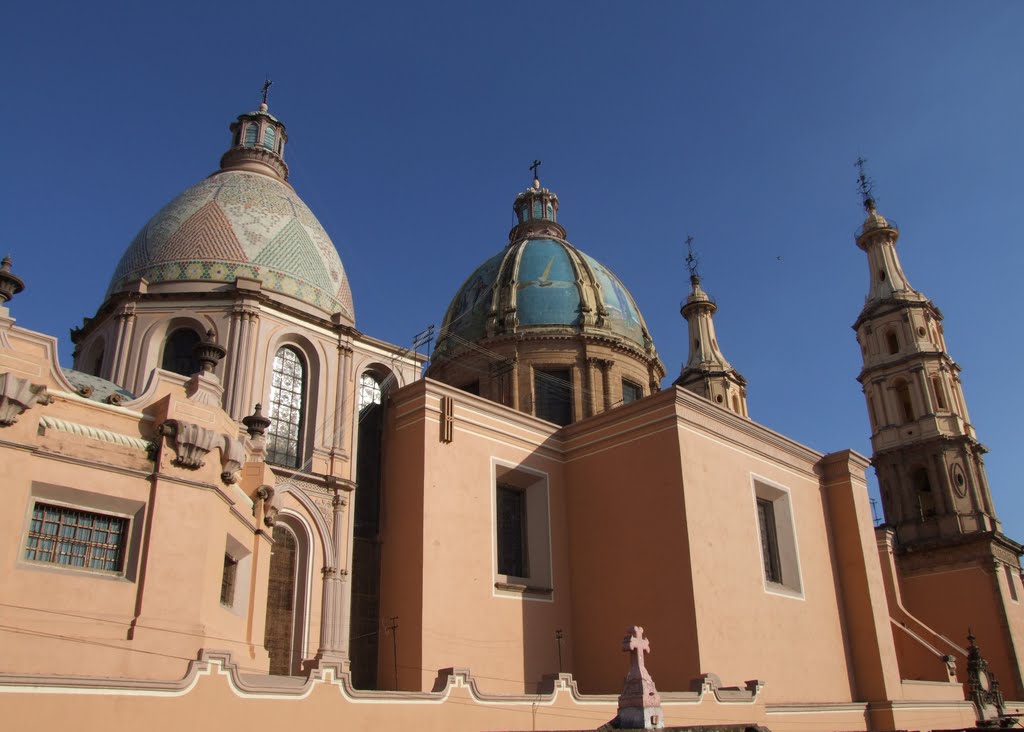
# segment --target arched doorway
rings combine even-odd
[[[295,517],[279,513],[272,535],[274,543],[272,548],[268,583],[265,634],[265,645],[270,657],[270,675],[297,675],[303,672],[302,664],[306,653],[308,624],[310,547],[309,534],[302,522]]]

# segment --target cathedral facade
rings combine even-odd
[[[266,100],[236,120],[218,171],[183,192],[148,221],[114,267],[105,300],[74,334],[74,368],[60,368],[55,338],[16,326],[18,278],[9,259],[0,270],[0,457],[9,509],[2,516],[0,712],[25,727],[111,730],[136,726],[316,724],[443,729],[595,729],[616,719],[619,727],[759,726],[773,730],[953,730],[1011,718],[1024,693],[1021,546],[1001,532],[956,365],[946,348],[939,309],[908,282],[896,252],[899,231],[865,194],[866,219],[857,236],[871,275],[868,299],[855,324],[874,451],[871,460],[848,449],[824,455],[756,423],[747,413],[747,382],[725,357],[714,330],[715,306],[694,266],[681,312],[688,325],[689,357],[671,386],[644,319],[623,281],[570,241],[556,194],[535,178],[512,202],[517,221],[501,248],[473,270],[451,300],[430,359],[358,331],[349,280],[329,235],[289,183],[286,125],[270,113]],[[886,522],[874,526],[864,473],[872,463],[878,474]]]

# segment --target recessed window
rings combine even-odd
[[[276,131],[274,127],[268,125],[264,133],[263,142],[263,146],[265,149],[273,151],[275,148],[275,143]]]
[[[199,334],[191,328],[178,328],[170,333],[165,342],[161,368],[185,376],[190,376],[199,372],[200,366],[194,352],[195,347],[201,340]]]
[[[273,364],[268,417],[271,421],[267,436],[267,461],[271,463],[296,468],[300,466],[301,452],[300,448],[303,431],[306,371],[304,362],[298,351],[291,347],[283,347],[276,353]]]
[[[232,607],[234,603],[236,579],[237,574],[238,560],[225,552],[224,559],[220,598],[221,604],[227,607]]]
[[[459,388],[463,391],[475,395],[479,396],[480,392],[480,380],[474,380],[474,381],[464,384]]]
[[[931,380],[932,387],[934,394],[937,408],[941,410],[947,410],[947,404],[939,375],[932,375]]]
[[[128,522],[126,518],[87,511],[37,501],[34,506],[25,547],[25,560],[110,572],[122,572],[127,540]]]
[[[259,125],[253,122],[249,122],[246,127],[245,132],[245,141],[244,145],[248,147],[252,147],[256,145],[258,137]]]
[[[753,482],[756,526],[758,534],[761,571],[766,591],[796,597],[803,597],[801,572],[796,538],[795,523],[789,490],[756,478]]]
[[[517,467],[495,464],[493,488],[495,587],[499,595],[521,595],[531,599],[549,600],[552,590],[549,507],[547,476],[543,474]]]
[[[623,403],[630,403],[643,398],[643,391],[641,386],[633,382],[623,379],[622,384],[622,399]]]
[[[889,354],[895,354],[899,352],[899,341],[895,332],[890,330],[886,334],[886,341]]]
[[[570,369],[534,369],[534,412],[536,416],[559,425],[569,425],[573,420],[573,398],[572,375]]]
[[[524,490],[506,483],[498,483],[496,491],[497,515],[496,513],[497,535],[498,573],[518,577],[528,577],[526,519],[526,500]]]
[[[921,518],[930,518],[936,516],[935,496],[931,484],[927,469],[922,467],[915,470],[912,474],[912,480]]]
[[[915,418],[909,386],[909,384],[905,381],[901,379],[894,383],[895,394],[904,423],[913,421]]]
[[[767,499],[757,498],[757,506],[759,527],[765,578],[769,582],[782,583],[782,575],[780,566],[776,522],[773,502]]]
[[[1014,577],[1014,573],[1009,565],[1004,564],[1003,567],[1010,594],[1011,599],[1014,603],[1019,601],[1015,578]]]

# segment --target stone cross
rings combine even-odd
[[[644,653],[650,653],[650,645],[649,640],[643,637],[644,629],[639,626],[632,626],[627,630],[627,634],[623,640],[623,652],[632,652],[630,672],[630,676],[636,675],[642,678],[649,677],[644,661]]]

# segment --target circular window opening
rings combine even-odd
[[[721,403],[723,402],[723,398],[721,395],[717,395],[716,397],[716,401],[717,403]]]
[[[918,331],[919,336],[923,336],[922,337],[926,335],[926,331],[924,327],[920,327],[919,326]]]

